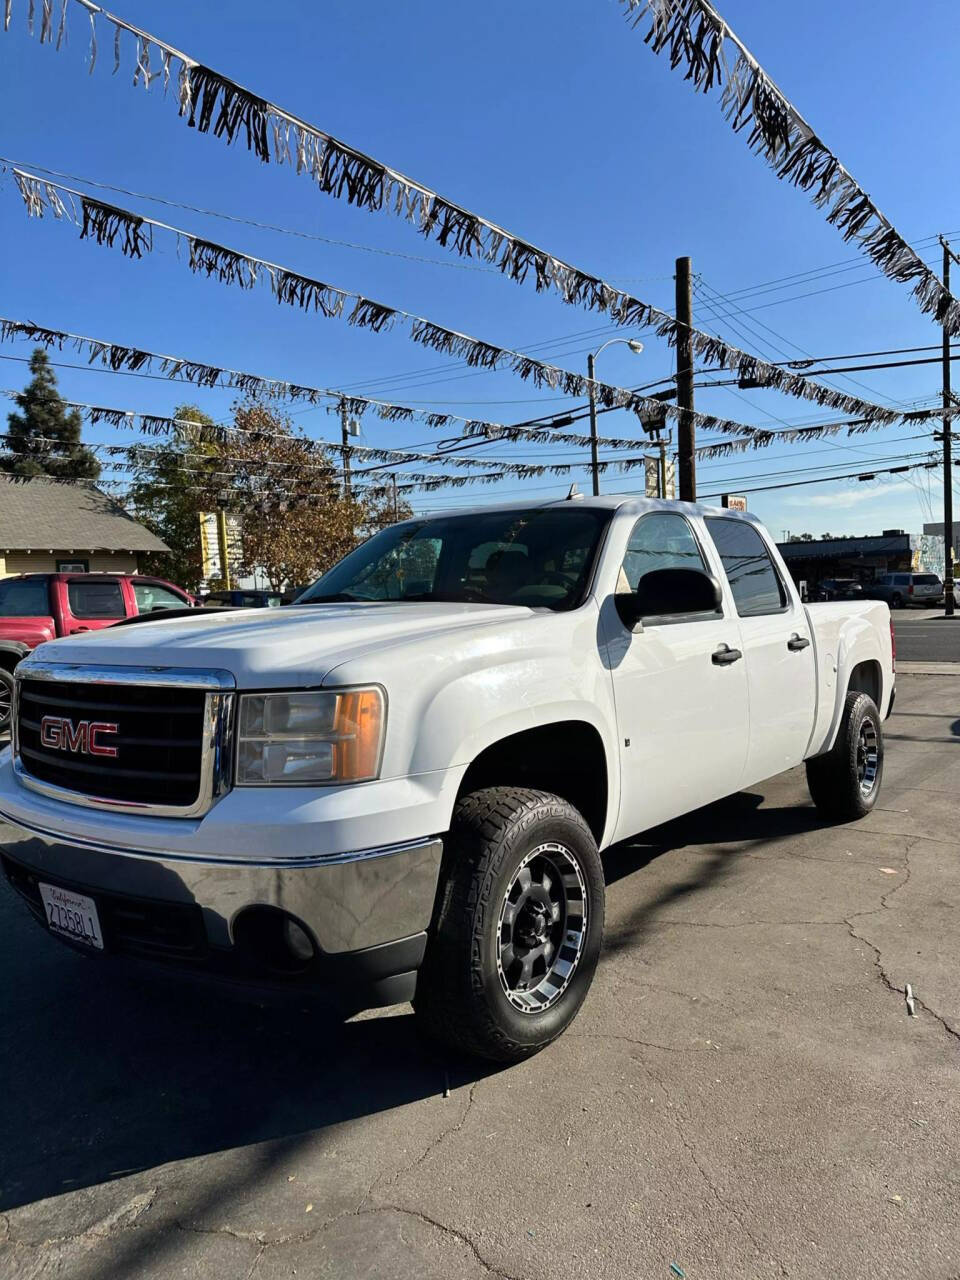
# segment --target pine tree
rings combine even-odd
[[[49,475],[59,478],[97,480],[101,471],[95,455],[81,443],[81,415],[77,409],[68,410],[57,389],[56,379],[45,348],[36,347],[30,359],[31,383],[15,398],[20,411],[9,414],[6,441],[8,453],[0,453],[0,471],[26,477]]]

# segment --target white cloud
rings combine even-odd
[[[869,502],[883,502],[895,493],[916,492],[908,481],[898,481],[888,484],[874,485],[866,482],[855,487],[814,495],[792,495],[784,499],[784,505],[808,507],[830,508],[840,510],[849,506]]]

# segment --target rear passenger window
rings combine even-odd
[[[141,614],[166,609],[178,609],[186,606],[188,602],[173,592],[157,584],[134,582],[133,587],[138,609]]]
[[[10,579],[0,583],[0,617],[41,617],[50,616],[51,612],[48,593],[48,584],[46,579],[19,580]]]
[[[691,528],[685,518],[674,513],[657,512],[641,517],[635,525],[629,540],[617,589],[618,593],[635,591],[639,580],[646,574],[655,570],[685,568],[707,572],[704,560]]]
[[[126,614],[120,586],[118,582],[73,581],[68,583],[68,599],[70,611],[76,619],[85,619],[123,618]]]
[[[720,517],[707,517],[706,524],[720,556],[732,590],[738,615],[743,617],[779,612],[788,602],[785,590],[764,543],[755,528],[747,522]]]

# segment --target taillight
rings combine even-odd
[[[914,592],[914,585],[911,583],[908,587],[908,594],[912,595]]]
[[[890,619],[891,656],[892,662],[892,669],[895,674],[896,668],[896,642],[894,626],[892,616]]]

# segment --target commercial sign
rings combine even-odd
[[[200,524],[202,563],[202,577],[207,581],[226,578],[221,558],[218,528],[218,512],[201,512],[199,516]],[[227,555],[230,563],[231,577],[235,575],[235,567],[242,561],[240,517],[233,513],[226,513]]]
[[[723,494],[721,498],[721,506],[731,510],[747,512],[747,500],[745,496],[732,494]]]

